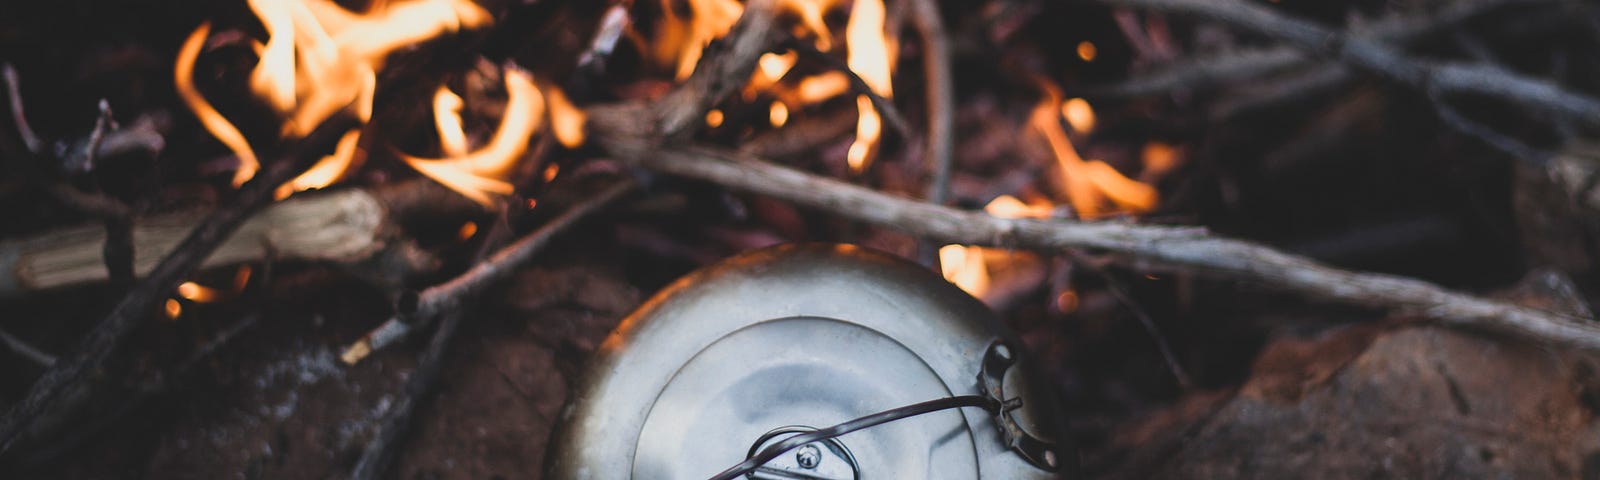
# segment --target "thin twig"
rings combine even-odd
[[[557,235],[569,229],[573,225],[635,190],[638,185],[631,179],[624,179],[594,196],[572,207],[542,227],[496,253],[486,261],[480,262],[469,272],[424,292],[419,312],[426,308],[440,317],[440,324],[418,362],[417,368],[407,379],[404,394],[387,413],[374,439],[368,443],[351,476],[355,480],[379,479],[396,456],[418,408],[431,394],[443,369],[443,360],[451,341],[469,308],[460,304],[475,298],[489,285],[504,278],[528,261]]]
[[[1179,89],[1199,89],[1236,82],[1284,71],[1311,66],[1314,59],[1294,47],[1275,47],[1232,51],[1182,62],[1116,84],[1088,88],[1080,93],[1093,97],[1128,97],[1166,93]],[[1421,17],[1399,15],[1386,18],[1350,35],[1368,40],[1405,45],[1454,27],[1466,21],[1508,6],[1534,4],[1549,4],[1551,0],[1477,0],[1458,3],[1447,9]],[[1321,75],[1344,70],[1340,65],[1321,65],[1312,70]],[[1342,72],[1341,76],[1348,79],[1349,72]]]
[[[56,357],[41,350],[16,337],[8,332],[0,329],[0,342],[2,342],[14,353],[42,367],[48,367],[56,362]]]
[[[86,171],[93,170],[97,155],[106,134],[108,130],[115,129],[115,121],[107,99],[103,98],[98,102],[99,114],[94,127],[90,135],[88,149],[86,153],[86,159],[82,168]]]
[[[1148,313],[1136,302],[1120,280],[1104,268],[1091,262],[1077,262],[1077,264],[1086,266],[1103,278],[1106,282],[1108,290],[1131,312],[1141,325],[1151,337],[1164,361],[1180,387],[1185,390],[1193,388],[1193,381],[1181,364],[1172,350],[1166,337],[1160,330]]]
[[[19,75],[10,63],[0,64],[0,74],[3,78],[6,85],[8,102],[13,123],[27,149],[32,152],[38,153],[42,147],[42,143],[33,131],[26,119],[25,111],[20,90],[20,82]]]
[[[1191,15],[1223,23],[1283,41],[1302,49],[1329,57],[1365,70],[1422,92],[1436,91],[1443,95],[1483,95],[1534,109],[1538,112],[1565,116],[1589,125],[1600,125],[1600,100],[1565,89],[1551,82],[1526,76],[1492,65],[1434,61],[1409,56],[1396,48],[1368,38],[1346,34],[1300,19],[1280,14],[1268,8],[1236,0],[1098,0],[1113,6],[1140,8]]]
[[[34,422],[49,411],[76,408],[75,402],[63,401],[64,392],[90,380],[160,300],[165,297],[186,277],[252,213],[272,200],[276,187],[297,175],[319,158],[333,145],[334,141],[356,122],[348,115],[336,115],[310,135],[293,145],[260,176],[240,188],[234,202],[214,212],[203,222],[169,255],[119,302],[108,315],[87,334],[76,349],[56,363],[33,384],[23,399],[12,407],[0,420],[0,452],[8,451],[21,440]]]
[[[949,45],[937,3],[933,0],[912,0],[912,24],[918,32],[924,48],[923,57],[928,122],[926,142],[931,178],[926,196],[930,203],[943,204],[948,201],[951,172],[953,167],[954,121],[954,85]]]
[[[404,338],[441,313],[458,310],[475,295],[507,277],[529,261],[558,235],[569,229],[578,222],[631,192],[638,186],[632,179],[625,179],[564,212],[540,228],[519,239],[455,278],[422,291],[418,296],[416,307],[406,314],[393,317],[345,350],[341,358],[348,363],[355,363],[369,354]]]
[[[653,105],[655,114],[641,120],[652,122],[648,127],[661,139],[679,138],[692,133],[700,125],[705,114],[716,104],[742,87],[749,77],[761,55],[768,52],[779,42],[781,29],[774,26],[779,9],[777,0],[751,0],[746,5],[740,17],[724,38],[707,46],[694,72],[680,85],[665,95]]]
[[[857,220],[887,226],[953,243],[1053,251],[1074,248],[1109,251],[1121,255],[1123,261],[1192,269],[1232,278],[1254,281],[1270,287],[1328,301],[1379,308],[1427,316],[1449,325],[1490,330],[1526,339],[1600,350],[1600,328],[1574,317],[1523,307],[1449,290],[1420,280],[1391,275],[1345,271],[1254,243],[1209,235],[1201,229],[1055,220],[1009,219],[919,202],[778,166],[753,157],[722,149],[699,147],[658,148],[655,155],[632,157],[639,164],[662,172],[709,181],[731,188],[781,199]],[[615,152],[630,152],[634,146],[607,147]]]

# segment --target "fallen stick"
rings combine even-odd
[[[1591,126],[1600,125],[1600,100],[1564,88],[1552,82],[1519,74],[1493,65],[1428,60],[1410,56],[1396,48],[1378,41],[1329,29],[1308,21],[1280,14],[1268,8],[1237,0],[1097,0],[1111,6],[1138,8],[1189,15],[1219,22],[1286,42],[1301,49],[1328,57],[1431,95],[1477,95],[1491,97],[1545,113],[1566,117]]]
[[[1229,52],[1175,64],[1116,84],[1089,88],[1080,93],[1086,96],[1107,97],[1131,97],[1165,93],[1179,89],[1195,89],[1245,80],[1284,71],[1311,66],[1315,60],[1298,48],[1280,47],[1251,49]],[[1368,27],[1349,33],[1352,37],[1404,45],[1507,6],[1552,3],[1547,0],[1478,0],[1462,2],[1423,17],[1395,16],[1380,20]],[[1329,75],[1333,71],[1346,80],[1350,74],[1341,64],[1317,65],[1318,75]]]
[[[1528,339],[1600,351],[1600,328],[1578,318],[1481,298],[1411,278],[1382,274],[1345,271],[1246,241],[1216,237],[1199,228],[1148,226],[1119,223],[997,218],[981,212],[964,211],[884,194],[873,190],[771,164],[761,159],[722,149],[686,146],[657,149],[650,155],[633,155],[626,158],[652,170],[711,182],[730,188],[781,199],[834,214],[952,243],[1041,250],[1090,249],[1116,253],[1126,262],[1141,262],[1197,270],[1225,277],[1254,281],[1270,287],[1318,299],[1421,315],[1448,325],[1489,330]],[[638,146],[604,146],[615,152],[637,152]],[[612,135],[603,137],[614,142],[623,136]]]
[[[199,269],[270,260],[324,261],[348,264],[367,261],[391,247],[395,231],[384,203],[371,192],[361,189],[345,189],[326,193],[301,195],[274,204],[250,218],[200,263]],[[0,298],[65,287],[104,282],[109,278],[101,247],[106,243],[106,229],[98,225],[83,225],[24,238],[0,242]],[[204,212],[183,212],[135,220],[132,229],[136,276],[148,276],[160,260],[173,252],[188,233],[206,217]]]
[[[348,364],[354,364],[370,354],[404,338],[440,314],[466,308],[463,304],[490,286],[503,280],[529,261],[558,235],[590,215],[638,188],[637,183],[629,178],[611,186],[597,195],[567,210],[537,230],[519,239],[455,278],[419,292],[415,308],[391,318],[359,340],[345,349],[340,358]]]

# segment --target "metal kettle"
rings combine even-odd
[[[1033,479],[1056,478],[1075,464],[1074,453],[1048,439],[1059,438],[1053,401],[1044,389],[1033,389],[1017,341],[983,304],[926,269],[896,257],[849,245],[797,244],[749,252],[691,274],[668,286],[626,318],[603,344],[564,411],[546,462],[548,479],[664,479],[759,478],[855,479],[866,478]]]

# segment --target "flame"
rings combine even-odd
[[[294,192],[323,188],[340,180],[363,160],[357,147],[360,136],[360,129],[352,129],[344,134],[337,144],[333,154],[325,156],[301,175],[282,185],[275,193],[278,200],[286,198]]]
[[[220,295],[218,291],[214,289],[200,285],[191,281],[180,284],[177,288],[178,295],[186,299],[199,303],[205,303],[215,301]]]
[[[529,137],[538,129],[545,109],[545,98],[534,85],[531,75],[518,69],[508,69],[505,76],[505,85],[508,95],[505,114],[496,132],[486,146],[474,151],[438,159],[427,159],[401,154],[401,158],[418,171],[484,206],[492,206],[494,202],[490,194],[511,194],[513,186],[504,179],[509,175],[511,168],[526,150]],[[446,132],[443,127],[452,123],[438,120],[441,137],[455,135],[455,131]],[[453,116],[458,112],[436,111],[436,116]],[[459,117],[453,124],[459,126]]]
[[[1011,195],[1001,195],[985,206],[984,210],[992,216],[1004,218],[1051,218],[1054,207],[1046,200],[1041,199],[1027,203]]]
[[[1149,142],[1144,147],[1141,153],[1143,168],[1140,179],[1148,183],[1163,177],[1177,167],[1182,158],[1177,149],[1171,145],[1159,142]]]
[[[674,10],[671,0],[663,0],[661,4],[663,13],[661,34],[657,41],[656,58],[677,58],[675,78],[680,81],[686,79],[693,71],[700,58],[703,48],[713,40],[726,35],[742,13],[744,7],[735,0],[687,0],[691,18],[685,20]]]
[[[575,148],[582,145],[585,140],[584,127],[587,120],[586,113],[572,104],[561,89],[553,86],[544,86],[543,91],[548,101],[552,132],[560,143],[567,148]]]
[[[945,279],[956,285],[973,296],[980,297],[989,290],[990,278],[983,259],[983,253],[981,247],[968,247],[952,244],[941,247],[939,251],[939,256],[942,273]]]
[[[441,150],[446,157],[457,157],[467,155],[468,147],[460,113],[463,103],[462,99],[442,84],[436,92],[433,105],[436,128],[439,134]]]
[[[892,97],[891,66],[894,62],[890,42],[884,31],[886,13],[882,0],[855,0],[845,32],[849,48],[848,65],[874,93],[886,99]],[[863,95],[857,97],[858,121],[855,140],[847,151],[847,160],[852,173],[859,173],[865,170],[872,158],[881,135],[881,119],[867,96]]]
[[[253,176],[259,165],[253,151],[241,133],[205,100],[195,87],[193,81],[193,67],[210,30],[209,22],[200,25],[185,41],[181,48],[176,61],[174,70],[176,90],[185,103],[195,114],[207,130],[233,152],[238,157],[240,165],[233,179],[233,185],[237,187]]]
[[[1068,200],[1081,218],[1091,219],[1120,211],[1106,208],[1104,201],[1108,200],[1122,211],[1140,213],[1154,209],[1160,197],[1153,187],[1126,177],[1109,165],[1097,160],[1086,161],[1081,158],[1073,147],[1061,125],[1059,109],[1060,93],[1054,86],[1046,82],[1041,82],[1041,87],[1045,92],[1045,98],[1034,109],[1029,122],[1036,132],[1045,137],[1053,152],[1063,179]]]
[[[869,98],[865,95],[861,95],[856,98],[859,115],[855,140],[851,145],[847,153],[847,161],[852,173],[858,174],[864,171],[870,162],[875,147],[881,135],[881,119],[873,107]]]
[[[453,31],[487,25],[493,17],[470,0],[416,0],[401,2],[375,2],[367,12],[350,12],[331,0],[249,0],[249,5],[268,33],[268,41],[258,49],[260,59],[250,77],[250,89],[283,117],[282,136],[294,138],[303,137],[338,111],[351,104],[361,122],[370,118],[377,73],[390,53]],[[176,87],[188,107],[199,117],[207,129],[241,159],[233,181],[236,186],[251,178],[259,167],[253,151],[236,128],[210,106],[194,87],[192,79],[194,63],[210,27],[205,23],[186,40],[175,67]],[[340,177],[352,164],[355,138],[353,132],[340,141],[345,151],[326,158],[305,177],[296,180],[292,189],[315,188]]]

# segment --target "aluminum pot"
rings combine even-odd
[[[1051,441],[1060,431],[1048,389],[1033,389],[1017,341],[983,304],[923,267],[892,256],[849,245],[803,244],[780,246],[747,253],[689,275],[670,285],[621,322],[600,348],[564,411],[547,459],[548,479],[707,479],[722,473],[725,478],[802,478],[1052,479],[1071,469],[1075,453]],[[797,438],[858,417],[938,399],[973,403],[909,417],[819,441]],[[729,468],[742,462],[759,467],[731,473]]]

